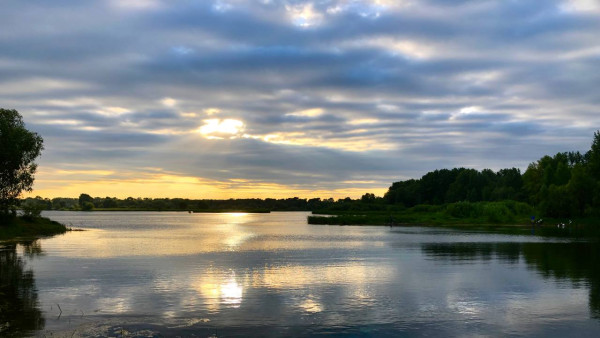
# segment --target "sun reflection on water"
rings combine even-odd
[[[226,213],[224,214],[232,217],[243,217],[248,216],[248,213],[242,212],[232,212],[230,213]]]
[[[208,310],[212,312],[218,312],[222,304],[228,307],[237,308],[241,305],[243,298],[243,293],[244,289],[242,284],[238,282],[236,276],[233,272],[228,275],[217,273],[214,271],[206,271],[208,272],[195,281],[192,286],[201,295]]]

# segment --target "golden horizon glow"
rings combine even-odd
[[[388,186],[377,186],[375,181],[347,181],[343,183],[353,187],[334,189],[326,189],[318,187],[295,185],[285,185],[271,182],[257,181],[241,178],[235,178],[220,180],[214,180],[161,171],[157,168],[144,172],[120,172],[104,169],[63,169],[41,168],[37,174],[33,192],[23,194],[23,198],[39,196],[45,198],[66,197],[77,198],[82,192],[95,197],[102,197],[109,196],[123,199],[128,197],[141,198],[177,198],[202,199],[257,198],[290,198],[294,197],[305,198],[359,198],[366,193],[373,193],[378,196],[382,196],[387,190]]]

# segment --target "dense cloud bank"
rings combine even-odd
[[[390,181],[418,176],[437,168],[463,166],[477,168],[526,167],[530,159],[549,153],[585,148],[600,122],[598,111],[600,79],[600,5],[595,1],[370,1],[366,0],[308,1],[177,1],[143,0],[81,2],[76,1],[6,1],[0,14],[0,104],[20,110],[30,128],[43,135],[47,146],[40,167],[69,170],[111,169],[117,172],[148,172],[148,167],[177,175],[219,181],[238,179],[320,190],[366,187],[386,187]],[[40,176],[38,187],[52,186]]]

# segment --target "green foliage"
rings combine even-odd
[[[64,233],[68,230],[65,226],[59,223],[43,217],[40,217],[29,219],[22,217],[15,217],[10,223],[0,224],[0,236],[0,240],[2,240],[20,237],[21,238],[35,238],[41,236],[47,236]]]
[[[87,202],[93,203],[94,200],[90,195],[83,193],[81,194],[80,195],[78,201],[79,206],[82,208],[83,208],[84,204]]]
[[[91,202],[84,202],[82,206],[81,204],[81,210],[84,211],[90,211],[94,209],[94,204]]]
[[[418,180],[413,179],[393,183],[384,196],[386,203],[411,207],[422,204],[431,204],[435,205],[448,204],[446,212],[450,217],[461,218],[477,217],[492,222],[512,222],[512,215],[520,215],[525,210],[512,210],[510,204],[487,204],[485,208],[469,203],[509,201],[527,202],[534,206],[545,217],[571,217],[600,216],[600,131],[596,131],[589,151],[584,156],[579,152],[568,152],[558,153],[553,156],[544,156],[537,161],[530,164],[523,174],[517,168],[503,169],[496,172],[486,168],[480,172],[474,169],[460,168],[436,170],[426,174]],[[512,206],[522,208],[524,204],[514,204]]]
[[[437,212],[443,209],[443,206],[441,205],[435,205],[423,204],[419,204],[421,205],[417,205],[412,208],[411,209],[412,212]]]
[[[596,131],[594,134],[594,138],[591,145],[591,149],[586,153],[585,157],[587,160],[589,169],[591,174],[597,181],[600,180],[600,131]]]
[[[339,200],[314,198],[310,199],[302,199],[297,197],[282,199],[255,199],[199,200],[176,198],[138,198],[128,197],[124,199],[113,197],[94,197],[84,193],[77,198],[63,198],[43,199],[39,196],[34,200],[43,205],[45,210],[78,210],[143,211],[157,210],[162,211],[224,212],[259,212],[282,211],[327,211],[331,212],[342,211],[377,211],[386,210],[390,207],[382,198],[370,193],[365,194],[359,199],[344,198]]]
[[[450,216],[457,218],[464,218],[479,217],[481,214],[481,209],[476,204],[468,202],[458,202],[450,204],[446,207],[446,213]]]
[[[393,183],[384,197],[389,204],[401,204],[410,207],[421,204],[440,204],[464,201],[474,202],[481,201],[498,201],[508,199],[523,200],[523,182],[519,168],[501,169],[497,173],[487,168],[480,172],[474,169],[460,168],[438,170],[428,173],[418,180],[410,180]]]
[[[532,208],[526,203],[509,200],[497,202],[478,202],[474,203],[468,202],[459,202],[446,205],[446,214],[451,217],[468,220],[481,223],[523,223],[533,212]]]
[[[44,204],[38,202],[34,199],[28,199],[23,203],[21,204],[22,216],[27,219],[30,219],[39,218],[41,215],[42,210],[44,210]]]
[[[489,203],[484,206],[483,211],[483,215],[486,221],[493,223],[502,223],[515,222],[516,218],[514,214],[507,208],[507,206],[502,203]]]
[[[365,203],[375,203],[377,198],[376,197],[373,193],[366,193],[361,197],[361,201]]]
[[[40,154],[43,149],[43,139],[36,133],[31,132],[26,129],[21,116],[16,110],[9,110],[0,108],[0,213],[7,214],[11,208],[16,204],[18,196],[24,191],[31,191],[34,180],[34,176],[37,166],[34,161]]]
[[[335,216],[309,216],[308,220],[309,224],[325,224],[348,225],[354,224],[371,225],[385,225],[414,224],[448,226],[463,226],[484,225],[486,230],[490,228],[490,224],[529,225],[529,220],[534,210],[526,203],[514,201],[486,202],[468,202],[464,201],[442,205],[418,205],[411,208],[395,207],[385,211],[362,212],[358,211],[345,211],[330,213]]]

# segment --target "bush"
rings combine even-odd
[[[25,202],[24,202],[21,207],[23,217],[28,219],[32,219],[41,217],[41,213],[44,208],[44,205],[33,200],[29,200]]]
[[[514,220],[514,215],[510,211],[504,204],[500,203],[490,203],[485,205],[483,210],[484,212],[484,216],[486,220],[492,223],[496,223],[509,221]]]
[[[523,202],[519,202],[512,200],[505,200],[507,201],[498,202],[496,203],[501,203],[505,205],[514,215],[526,216],[530,215],[534,212],[533,211],[532,207],[528,204]]]
[[[476,203],[464,202],[457,202],[455,203],[451,203],[446,206],[446,214],[456,218],[478,218],[481,214],[481,209],[480,204]]]
[[[425,204],[421,204],[413,207],[410,209],[414,212],[436,212],[441,210],[443,206],[439,205],[433,205]]]
[[[81,207],[81,210],[86,211],[92,211],[90,210],[94,209],[94,204],[91,202],[84,202]]]

